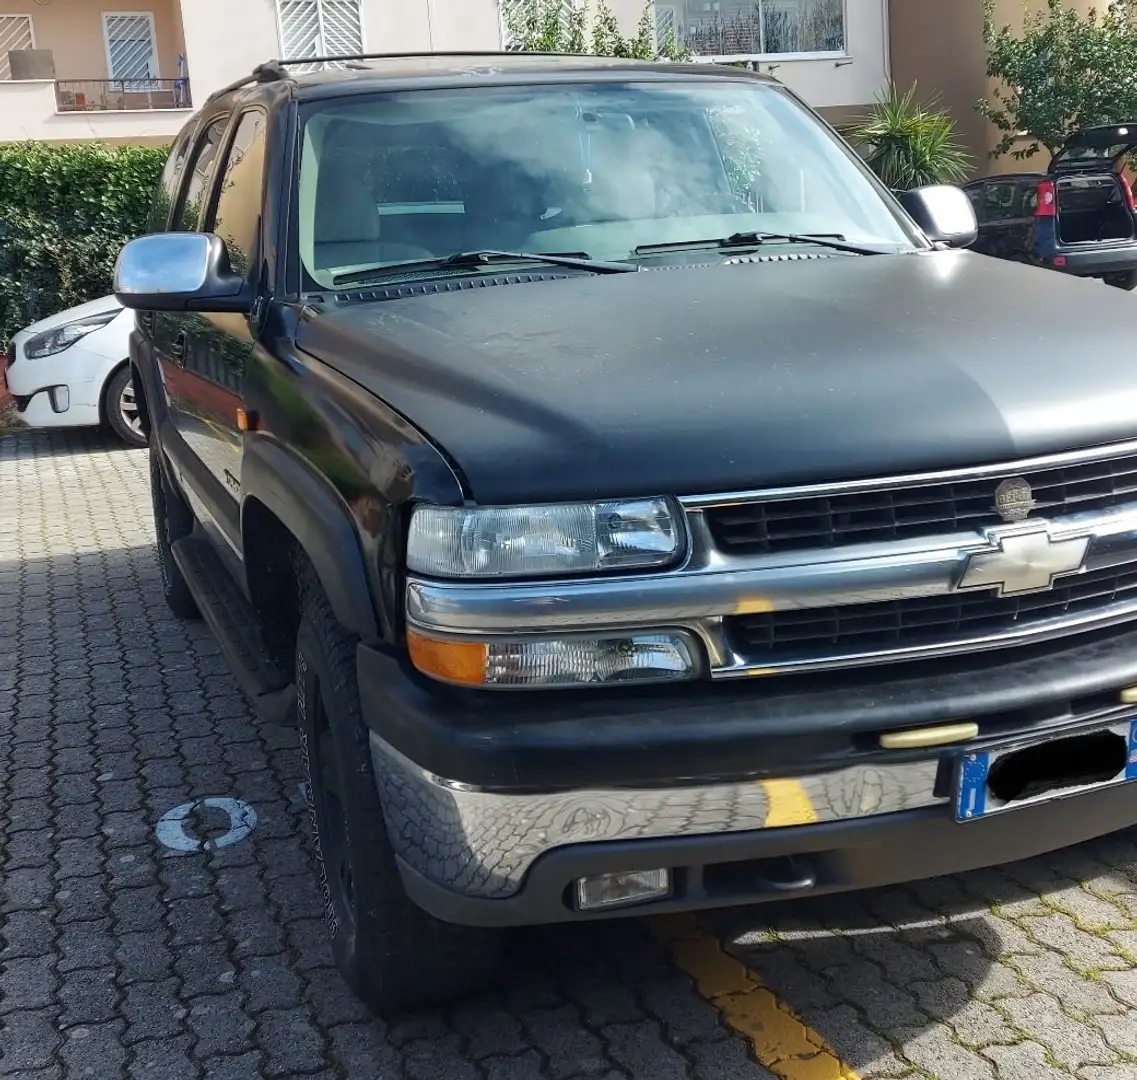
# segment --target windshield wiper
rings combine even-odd
[[[643,255],[702,250],[710,248],[723,250],[760,247],[767,242],[809,244],[860,255],[877,255],[885,252],[845,242],[843,235],[838,233],[784,234],[768,232],[739,232],[727,237],[671,243],[641,245],[634,250],[633,255]]]
[[[542,263],[586,270],[597,273],[614,273],[637,272],[639,268],[635,264],[620,262],[609,262],[593,259],[585,252],[563,253],[541,253],[515,252],[487,249],[461,252],[441,258],[408,261],[336,275],[332,280],[334,286],[382,279],[393,275],[487,265],[500,261],[516,262],[521,261]]]

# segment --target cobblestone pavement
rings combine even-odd
[[[153,551],[144,456],[91,434],[20,434],[0,439],[0,1074],[22,1078],[300,1077],[516,1080],[576,1077],[711,1080],[850,1076],[1118,1080],[1137,1074],[1137,845],[1122,835],[1028,864],[830,901],[716,914],[692,940],[654,921],[519,933],[507,979],[496,993],[438,1012],[371,1020],[340,983],[331,961],[309,866],[295,737],[253,720],[206,629],[174,620],[163,605]],[[207,796],[244,800],[257,816],[247,836],[207,853],[170,850],[157,840],[158,822],[172,809]],[[222,808],[202,812],[206,820],[163,826],[165,838],[225,835],[231,822]],[[837,1057],[799,1052],[822,1038]],[[717,938],[750,970],[718,952]]]

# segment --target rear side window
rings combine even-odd
[[[981,221],[993,223],[1014,219],[1021,215],[1022,207],[1022,184],[1017,180],[992,180],[984,184],[979,216]]]
[[[266,141],[267,117],[261,110],[245,112],[240,119],[225,162],[214,212],[205,222],[205,231],[216,233],[226,242],[233,270],[243,276],[247,274],[256,249],[260,221],[266,162]]]
[[[161,232],[166,230],[169,224],[171,210],[176,198],[187,157],[193,144],[192,137],[197,125],[192,125],[183,131],[176,141],[166,162],[152,201],[147,222],[147,232]]]
[[[197,231],[202,219],[205,203],[229,118],[225,117],[212,122],[198,143],[190,165],[180,206],[171,227],[173,231]]]

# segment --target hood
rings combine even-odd
[[[717,266],[512,284],[348,306],[302,321],[296,344],[376,394],[441,446],[460,470],[475,501],[490,503],[664,494],[703,494],[1000,462],[1137,436],[1137,367],[1130,356],[1137,312],[1132,295],[1091,282],[963,251]]]
[[[87,318],[105,313],[123,311],[122,307],[114,296],[105,296],[64,310],[21,329],[19,337],[27,337]]]

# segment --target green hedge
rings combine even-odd
[[[145,231],[152,195],[168,154],[166,148],[112,147],[95,144],[58,146],[29,142],[0,145],[0,346],[27,323],[110,292],[115,259],[123,243]]]

